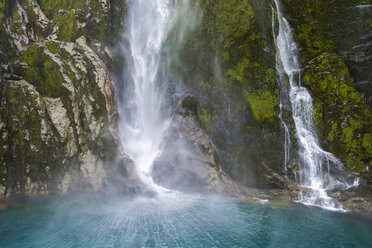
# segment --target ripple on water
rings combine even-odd
[[[0,212],[0,247],[36,247],[40,248],[67,247],[188,247],[372,247],[372,225],[352,218],[347,215],[301,206],[282,208],[265,205],[253,205],[226,198],[179,194],[171,197],[166,196],[161,198],[111,199],[92,196],[85,196],[51,199],[40,202],[34,202],[25,207]]]

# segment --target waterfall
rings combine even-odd
[[[150,175],[153,162],[162,152],[162,147],[163,137],[170,123],[170,110],[166,102],[165,95],[167,87],[167,82],[163,80],[160,74],[161,66],[162,46],[166,38],[171,25],[172,9],[174,6],[169,0],[127,0],[128,8],[127,26],[124,35],[125,40],[122,46],[124,51],[124,55],[126,60],[126,69],[123,79],[125,86],[121,89],[118,106],[119,112],[119,133],[122,149],[134,162],[139,179],[147,185],[154,188],[156,187]]]
[[[280,105],[281,111],[280,118],[285,131],[285,169],[287,172],[287,167],[290,160],[290,153],[291,145],[289,124],[282,118],[286,111],[290,110],[293,119],[298,147],[298,158],[296,162],[298,168],[298,172],[295,179],[304,190],[301,190],[299,197],[299,202],[308,205],[313,205],[335,210],[342,210],[342,206],[333,199],[327,195],[327,191],[336,187],[340,187],[347,188],[351,186],[341,177],[339,178],[331,173],[331,169],[343,175],[343,166],[341,162],[330,153],[323,150],[319,144],[313,116],[314,111],[313,100],[308,90],[301,85],[301,69],[299,61],[299,51],[294,39],[290,25],[283,16],[279,2],[275,0],[279,30],[276,39],[277,53],[276,60],[277,62],[276,66],[281,92],[281,101]]]

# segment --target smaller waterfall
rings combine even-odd
[[[283,116],[285,110],[291,108],[292,116],[294,123],[298,145],[298,161],[296,161],[298,168],[297,181],[301,187],[306,189],[301,191],[300,196],[300,202],[307,205],[314,205],[329,209],[338,210],[342,210],[342,206],[336,203],[332,198],[328,196],[326,191],[333,188],[338,187],[346,188],[351,187],[343,179],[339,180],[331,175],[331,168],[343,174],[342,163],[330,153],[323,150],[319,144],[313,116],[314,111],[313,100],[308,90],[301,85],[300,75],[301,71],[299,60],[299,53],[297,45],[294,40],[293,34],[289,24],[282,14],[278,0],[275,0],[279,25],[279,32],[276,38],[277,54],[277,66],[278,79],[281,89],[281,111],[280,118],[285,131],[285,167],[286,171],[290,158],[290,154],[291,144],[288,124],[284,121]]]

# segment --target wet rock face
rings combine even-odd
[[[275,78],[275,50],[273,33],[271,29],[271,10],[269,2],[252,0],[244,1],[235,0],[227,1],[206,1],[202,0],[199,5],[203,11],[200,25],[197,30],[186,35],[180,46],[181,71],[185,85],[191,89],[197,100],[197,120],[218,149],[221,161],[224,167],[235,180],[246,186],[266,188],[270,187],[263,175],[267,171],[262,164],[283,175],[284,154],[283,139],[279,117],[279,92]]]
[[[368,107],[363,101],[362,95],[358,92],[351,80],[347,66],[336,54],[325,53],[315,58],[309,62],[303,73],[303,83],[310,89],[315,101],[315,118],[318,129],[318,133],[325,142],[324,146],[328,146],[331,152],[344,162],[349,169],[355,172],[365,172],[368,165],[371,161],[372,155],[371,151],[372,145],[372,129],[371,125],[372,121],[372,115]]]
[[[356,214],[364,216],[369,216],[367,217],[372,218],[372,199],[371,195],[372,187],[371,180],[372,182],[372,177],[369,175],[365,175],[365,179],[363,180],[361,185],[357,188],[352,188],[345,191],[339,191],[335,190],[327,193],[332,197],[337,200],[341,203],[344,209]]]
[[[1,198],[21,194],[47,194],[53,192],[67,193],[72,190],[99,191],[106,185],[107,171],[116,155],[115,132],[115,123],[116,109],[113,88],[107,67],[103,60],[108,61],[113,59],[108,46],[115,38],[107,35],[113,26],[118,25],[117,17],[125,11],[124,6],[120,11],[111,9],[111,3],[116,1],[68,1],[27,0],[23,1],[5,1],[0,6],[0,31],[2,41],[0,51],[2,57],[0,93],[0,134],[2,138],[0,142],[0,190]]]
[[[349,68],[351,79],[369,107],[372,111],[372,71],[368,68],[372,68],[372,29],[371,31],[372,23],[372,1],[356,1],[355,4],[348,7],[342,8],[341,12],[332,25],[339,41],[339,52],[340,56]],[[349,28],[344,28],[346,26]]]
[[[234,196],[243,197],[244,193],[240,187],[236,185],[229,175],[224,170],[219,160],[218,154],[206,132],[202,129],[197,120],[195,113],[195,99],[190,96],[186,96],[179,104],[176,112],[173,117],[171,126],[169,128],[165,143],[167,144],[161,157],[155,163],[152,172],[155,182],[170,188],[186,192],[201,192],[216,193]]]
[[[349,69],[351,78],[357,89],[362,95],[368,106],[372,109],[372,75],[369,69],[372,65],[371,47],[372,45],[372,33],[371,29],[372,17],[372,6],[371,1],[361,0],[334,0],[330,1],[314,0],[283,0],[288,18],[292,26],[295,30],[296,38],[302,49],[303,62],[308,61],[325,52],[329,52],[336,53],[346,64]]]

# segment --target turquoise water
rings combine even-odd
[[[291,207],[278,207],[249,204],[226,198],[193,196],[187,195],[174,195],[161,198],[143,199],[126,199],[91,196],[80,196],[52,199],[29,203],[23,207],[0,212],[0,248],[17,247],[25,248],[32,247],[42,248],[65,247],[81,248],[110,247],[372,247],[372,224],[368,222],[359,220],[347,215],[299,205]]]

